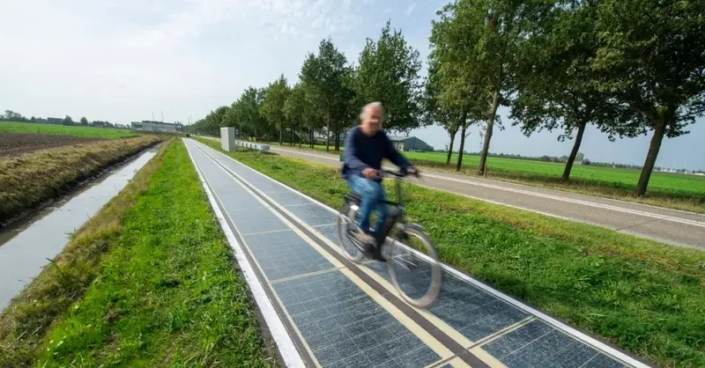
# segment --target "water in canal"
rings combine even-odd
[[[0,234],[0,310],[4,309],[14,296],[18,293],[38,275],[46,264],[60,253],[69,241],[69,235],[79,228],[124,188],[134,176],[158,151],[161,144],[146,150],[135,159],[119,167],[70,196],[44,209],[31,218],[19,222],[10,226]]]

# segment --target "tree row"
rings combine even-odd
[[[650,134],[651,141],[636,189],[638,195],[644,195],[664,138],[672,138],[688,133],[687,127],[705,112],[705,1],[667,0],[593,0],[571,1],[543,0],[456,0],[440,9],[432,25],[426,78],[420,78],[421,64],[418,51],[408,45],[400,30],[393,29],[388,21],[377,40],[368,39],[356,62],[350,64],[329,38],[322,40],[316,53],[307,54],[295,83],[291,87],[283,75],[264,88],[248,87],[232,105],[220,107],[192,126],[194,132],[214,134],[223,126],[236,127],[241,135],[256,138],[312,144],[322,136],[327,148],[340,149],[343,132],[356,123],[360,107],[370,101],[381,101],[385,106],[384,128],[388,131],[407,134],[413,129],[433,124],[441,126],[449,133],[448,164],[457,138],[459,145],[456,166],[461,168],[465,140],[472,125],[480,127],[483,141],[478,172],[485,173],[492,135],[507,124],[519,126],[525,135],[544,130],[560,132],[559,140],[572,139],[574,143],[565,165],[562,181],[568,180],[587,127],[592,124],[612,140]],[[509,121],[503,122],[497,113],[500,106],[510,110]]]

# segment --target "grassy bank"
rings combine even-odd
[[[91,138],[118,139],[138,136],[132,131],[127,129],[107,128],[84,126],[70,126],[47,124],[30,123],[22,122],[3,122],[0,122],[0,133],[28,133],[77,136]]]
[[[159,141],[159,137],[153,136],[115,140],[109,140],[78,146],[43,150],[17,157],[0,159],[0,221],[8,219],[21,211],[35,206],[46,200],[58,197],[70,189],[77,182],[98,174],[102,170],[111,165],[125,159],[146,147]]]
[[[232,256],[182,143],[177,140],[147,164],[118,196],[81,228],[56,262],[56,267],[47,268],[11,305],[0,318],[0,366],[17,367],[33,365],[46,367],[85,366],[197,366],[220,367],[238,366],[257,367],[272,366],[271,355],[264,347],[252,301],[245,283],[234,268]]]
[[[460,196],[409,185],[407,209],[411,218],[424,225],[434,241],[443,260],[509,294],[524,300],[575,325],[602,336],[623,348],[645,357],[664,367],[705,367],[705,252],[674,247],[585,224],[551,218],[537,214],[478,201]],[[348,191],[336,169],[305,161],[269,154],[241,151],[230,154],[243,163],[334,207],[340,206],[342,195]],[[218,142],[200,140],[218,150]]]
[[[654,172],[651,178],[647,197],[635,197],[635,190],[640,170],[577,165],[573,167],[570,183],[561,183],[560,180],[565,164],[499,157],[488,157],[488,178],[523,184],[629,201],[694,212],[705,213],[705,177],[699,176],[669,173]],[[434,153],[405,152],[406,156],[420,167],[444,172],[455,173],[471,176],[477,176],[477,168],[479,164],[479,155],[463,155],[463,165],[459,173],[454,169],[458,154],[453,154],[450,165],[446,165],[446,154]],[[325,146],[315,146],[314,151],[326,154]],[[284,145],[283,149],[299,148]],[[338,155],[341,153],[331,150],[331,154]],[[301,148],[307,151],[311,148]]]

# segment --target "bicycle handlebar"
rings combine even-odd
[[[386,169],[382,169],[380,170],[379,171],[380,177],[390,176],[392,177],[399,178],[403,178],[410,175],[407,173],[403,173],[399,171],[388,170]]]

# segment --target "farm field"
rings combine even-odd
[[[66,146],[73,146],[100,141],[103,139],[97,138],[93,138],[65,135],[40,134],[30,133],[4,133],[0,135],[0,158],[6,157],[10,157],[45,149],[56,148]]]
[[[0,122],[0,133],[28,133],[54,135],[65,135],[89,138],[116,139],[133,137],[138,136],[133,131],[126,129],[93,127],[87,126],[70,126],[46,124],[15,122]]]
[[[705,176],[701,176],[654,172],[651,177],[648,190],[648,198],[640,199],[633,196],[640,174],[639,170],[593,166],[573,165],[570,183],[559,183],[565,164],[520,159],[497,157],[487,157],[488,177],[503,180],[619,199],[632,200],[649,204],[697,212],[705,212]],[[451,165],[445,165],[447,154],[438,152],[421,153],[417,152],[406,152],[405,155],[420,166],[443,171],[455,172],[456,153],[451,156]],[[476,169],[479,164],[480,156],[464,154],[461,174],[476,175]],[[317,145],[314,150],[325,153],[325,146]],[[283,145],[285,149],[299,148]],[[273,143],[271,147],[276,148],[279,144]],[[331,154],[340,154],[331,150]]]

